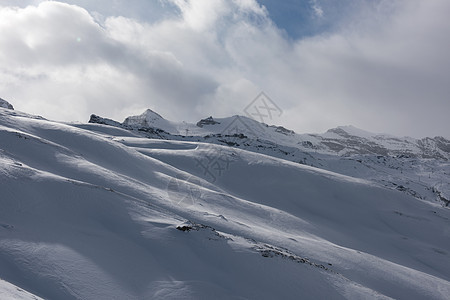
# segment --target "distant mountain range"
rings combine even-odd
[[[352,126],[341,126],[330,130],[322,134],[298,134],[281,126],[270,126],[244,116],[236,116],[225,118],[217,118],[209,117],[201,120],[195,124],[169,121],[148,108],[143,114],[129,117],[122,123],[94,115],[90,118],[89,123],[96,123],[119,127],[129,130],[148,133],[148,137],[167,138],[171,139],[175,136],[181,136],[186,138],[199,137],[208,138],[221,135],[224,140],[229,140],[225,137],[237,134],[242,134],[249,139],[259,139],[274,143],[278,145],[294,147],[307,151],[317,151],[323,153],[345,156],[356,154],[368,154],[386,156],[396,156],[450,160],[450,141],[442,137],[417,139],[408,137],[399,137],[383,134],[376,134],[365,131]]]
[[[151,110],[146,110],[142,115],[127,117],[123,123],[93,115],[88,122],[117,127],[149,138],[210,143],[235,147],[276,157],[355,177],[369,180],[388,188],[405,192],[417,198],[440,202],[447,207],[450,203],[450,141],[442,137],[417,139],[409,137],[397,137],[385,134],[375,134],[350,126],[342,126],[329,130],[322,134],[298,134],[281,126],[270,126],[244,116],[236,116],[225,118],[215,118],[211,116],[201,120],[195,124],[169,121]]]

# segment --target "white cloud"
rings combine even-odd
[[[202,31],[209,28],[213,28],[215,24],[222,16],[226,15],[229,9],[229,6],[226,0],[218,0],[214,1],[208,0],[170,0],[178,7],[182,13],[183,17],[183,23],[193,29],[198,31]]]
[[[323,17],[324,13],[324,12],[322,8],[318,3],[317,0],[311,0],[310,2],[312,6],[312,8],[316,16],[320,18]]]
[[[18,109],[56,119],[86,120],[91,112],[119,119],[149,107],[170,118],[192,121],[205,116],[239,114],[260,90],[264,90],[284,111],[283,125],[300,132],[321,131],[334,126],[351,123],[369,130],[414,135],[447,135],[450,87],[449,62],[450,36],[447,29],[447,17],[450,12],[450,4],[447,0],[424,1],[414,0],[380,1],[348,16],[348,22],[330,33],[296,41],[289,38],[273,24],[266,9],[253,0],[166,0],[176,5],[180,11],[179,17],[171,16],[162,21],[147,23],[123,17],[106,17],[100,25],[87,11],[79,7],[52,1],[22,9],[0,8],[0,44],[4,46],[0,54],[0,97],[11,100]],[[317,8],[323,11],[316,1],[311,1]]]

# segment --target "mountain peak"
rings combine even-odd
[[[2,108],[11,109],[9,110],[14,110],[13,106],[7,101],[1,98],[0,99],[0,107]]]
[[[142,114],[128,117],[124,120],[123,125],[134,126],[151,127],[155,125],[158,121],[165,120],[162,116],[150,109],[146,109]]]
[[[147,119],[148,118],[155,119],[155,118],[164,119],[163,117],[154,111],[150,109],[146,109],[142,115],[145,115]]]
[[[363,130],[352,125],[347,125],[345,126],[340,126],[328,130],[327,133],[332,133],[337,134],[343,137],[355,136],[360,137],[367,138],[371,137],[376,136],[376,134]]]
[[[220,122],[215,121],[211,115],[210,117],[203,119],[202,119],[198,122],[197,122],[196,126],[201,127],[201,128],[205,125],[211,125],[220,124]]]
[[[134,128],[159,129],[172,134],[178,134],[179,132],[178,127],[177,129],[178,124],[165,119],[159,114],[150,109],[146,109],[142,114],[134,116],[127,117],[122,124],[122,125]]]

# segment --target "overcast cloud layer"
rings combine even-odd
[[[321,132],[333,127],[350,124],[371,131],[418,137],[442,135],[450,138],[450,28],[448,24],[450,0],[342,1],[349,9],[336,8],[336,1],[287,1],[293,5],[297,2],[310,8],[301,21],[290,15],[282,23],[273,1],[237,0],[175,0],[153,1],[135,0],[131,1],[94,1],[67,1],[78,5],[49,1],[0,1],[0,97],[11,101],[16,109],[58,120],[85,122],[92,113],[120,120],[149,108],[172,120],[194,121],[210,115],[220,117],[243,113],[244,109],[260,91],[265,91],[283,110],[283,116],[273,122],[300,132]],[[309,34],[300,30],[295,34],[295,26],[309,26]]]

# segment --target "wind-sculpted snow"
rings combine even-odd
[[[0,108],[0,279],[0,293],[20,299],[22,291],[47,299],[381,299],[446,299],[450,293],[449,242],[450,211],[438,205],[420,200],[401,192],[380,187],[372,182],[236,148],[187,140],[154,140],[137,136],[134,131],[93,124],[66,125]]]

